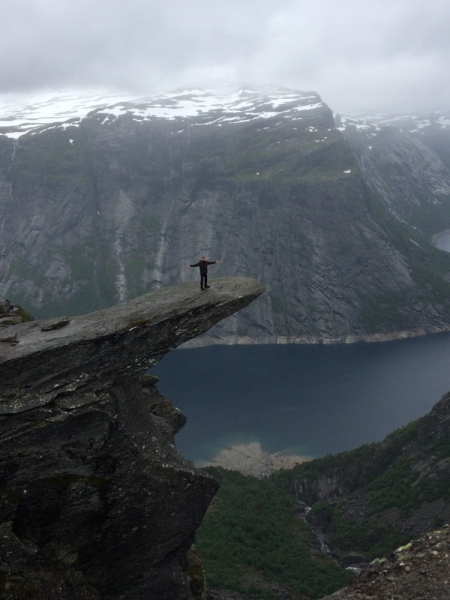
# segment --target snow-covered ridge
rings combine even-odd
[[[128,96],[92,94],[81,97],[73,94],[55,94],[30,98],[26,103],[15,105],[0,102],[0,133],[12,138],[17,138],[27,133],[42,131],[42,128],[77,126],[86,115],[104,114],[103,124],[109,124],[122,115],[130,113],[136,121],[159,119],[172,120],[190,118],[195,118],[196,125],[240,123],[256,119],[281,118],[300,119],[305,112],[321,108],[323,104],[317,93],[301,92],[279,88],[262,91],[242,88],[231,93],[219,93],[213,90],[189,89],[161,95],[153,98],[137,98]]]
[[[432,112],[424,115],[418,114],[380,114],[370,115],[365,118],[369,121],[378,125],[395,127],[412,132],[418,132],[426,128],[432,127],[438,129],[450,129],[450,113],[446,114],[441,112]]]
[[[351,126],[359,130],[370,130],[371,128],[389,126],[413,133],[417,133],[422,132],[427,129],[442,130],[446,130],[450,131],[450,113],[436,112],[438,111],[423,115],[410,113],[398,114],[378,113],[361,116],[354,118],[339,116],[334,115],[339,127],[337,128],[343,131]]]

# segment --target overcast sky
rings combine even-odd
[[[374,110],[411,110],[450,109],[450,0],[32,0],[0,0],[0,94],[30,94],[38,91],[100,89],[148,95],[173,90],[193,83],[208,86],[269,83],[318,92],[332,109],[343,114],[354,114]]]

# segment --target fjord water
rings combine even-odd
[[[174,351],[165,357],[151,372],[159,376],[158,389],[185,413],[188,422],[176,437],[177,448],[185,457],[195,461],[208,460],[224,448],[233,444],[259,441],[267,452],[286,451],[301,455],[316,457],[351,449],[363,444],[381,440],[390,432],[427,413],[443,394],[450,391],[450,333],[382,343],[364,343],[349,345],[294,345],[218,346]]]

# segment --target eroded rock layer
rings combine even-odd
[[[180,600],[192,597],[185,555],[217,486],[217,482],[177,454],[173,437],[186,420],[170,401],[160,396],[154,385],[156,379],[144,372],[177,345],[207,330],[211,325],[253,301],[263,290],[253,279],[227,278],[214,281],[214,288],[202,294],[194,283],[143,296],[123,305],[81,317],[25,323],[8,328],[9,341],[0,342],[0,539],[0,593],[12,598],[82,599],[155,599]]]

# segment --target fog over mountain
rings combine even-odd
[[[69,89],[84,93],[89,89],[146,95],[153,95],[195,83],[202,86],[273,83],[297,89],[316,90],[333,109],[344,114],[373,110],[416,110],[445,109],[450,103],[447,69],[450,43],[447,32],[450,19],[450,4],[444,0],[418,0],[413,3],[403,0],[379,0],[375,3],[347,0],[338,3],[328,0],[307,3],[297,0],[226,2],[168,0],[163,4],[153,1],[131,0],[127,2],[98,0],[94,3],[44,0],[20,0],[0,5],[0,95],[6,103],[39,91]]]

